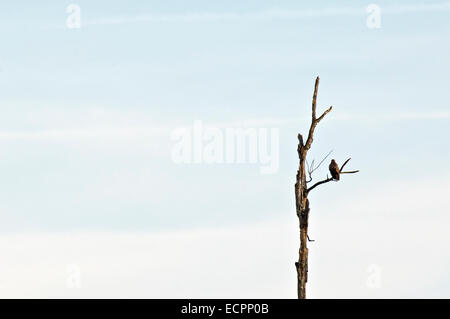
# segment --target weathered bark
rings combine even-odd
[[[308,249],[307,245],[308,239],[308,229],[309,209],[308,192],[306,180],[306,173],[305,164],[307,153],[312,144],[314,131],[317,125],[332,108],[327,109],[318,119],[316,116],[316,104],[319,81],[319,76],[316,79],[312,103],[312,119],[306,143],[303,142],[303,138],[301,134],[298,134],[299,143],[297,148],[299,159],[299,169],[297,173],[297,178],[295,186],[296,206],[297,215],[299,219],[300,231],[300,240],[299,257],[298,262],[295,263],[297,271],[298,287],[298,298],[302,299],[306,298],[306,285],[308,277]]]
[[[320,185],[334,180],[328,177],[324,180],[317,182],[309,188],[307,187],[305,163],[308,151],[312,145],[313,139],[314,131],[318,123],[332,110],[331,105],[318,119],[316,116],[316,104],[319,82],[319,77],[316,77],[314,92],[312,102],[312,118],[306,142],[304,143],[302,135],[298,134],[299,141],[297,150],[299,158],[299,170],[298,168],[295,187],[296,205],[296,212],[299,219],[300,233],[300,239],[299,258],[296,263],[298,287],[298,299],[306,299],[306,285],[308,277],[308,249],[307,244],[309,240],[308,231],[308,222],[310,210],[310,206],[308,198],[308,194],[315,188]],[[350,159],[345,161],[340,170],[341,174],[347,174],[356,173],[359,171],[343,171],[344,166],[348,163]],[[311,174],[316,168],[311,167],[308,171],[310,179],[308,182],[312,180]],[[323,159],[319,165],[323,162]]]
[[[308,256],[307,237],[308,212],[306,209],[306,203],[307,197],[305,196],[306,184],[305,158],[303,154],[305,153],[304,148],[302,135],[298,135],[299,142],[298,147],[298,153],[300,164],[299,169],[297,172],[297,181],[295,185],[296,207],[297,215],[299,219],[300,231],[300,240],[299,259],[296,264],[298,283],[298,298],[302,299],[306,298],[307,266],[308,264],[307,260]]]

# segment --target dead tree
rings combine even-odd
[[[295,264],[297,272],[298,291],[298,298],[302,299],[306,298],[306,286],[308,275],[308,251],[307,242],[309,241],[308,230],[308,222],[310,210],[310,206],[308,198],[309,193],[318,186],[333,180],[333,178],[329,177],[316,183],[309,187],[308,185],[312,180],[312,174],[322,163],[325,159],[320,162],[318,166],[314,167],[314,161],[309,166],[306,160],[308,151],[313,143],[313,137],[315,129],[318,123],[332,110],[331,106],[319,117],[316,116],[316,104],[319,82],[319,77],[317,77],[315,83],[314,92],[312,102],[312,119],[307,138],[305,143],[301,134],[297,134],[299,142],[297,150],[299,158],[299,169],[297,173],[295,188],[296,206],[296,212],[299,219],[300,231],[300,238],[299,259]],[[359,171],[351,171],[343,172],[344,166],[349,162],[350,158],[340,167],[341,174],[350,173],[356,173]],[[308,179],[307,181],[306,169],[308,169]],[[331,153],[330,152],[325,158]]]

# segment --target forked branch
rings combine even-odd
[[[305,181],[308,183],[312,181],[312,176],[313,172],[317,170],[322,164],[331,154],[333,151],[332,149],[319,163],[316,167],[314,164],[314,159],[311,163],[311,165],[310,166],[306,158],[306,161],[307,169],[309,180]]]
[[[330,106],[318,119],[316,116],[316,105],[317,97],[319,82],[319,77],[317,77],[315,82],[315,86],[314,91],[312,103],[312,120],[307,139],[305,146],[305,151],[309,150],[311,146],[313,141],[313,137],[315,128],[320,121],[332,110],[332,106]]]
[[[328,174],[327,177],[327,178],[323,180],[316,183],[309,188],[307,189],[307,193],[308,193],[312,190],[318,186],[323,184],[335,180],[331,177],[328,177]],[[347,171],[342,171],[347,163],[352,159],[350,158],[349,157],[343,164],[340,169],[340,174],[351,174],[359,172],[359,170]]]

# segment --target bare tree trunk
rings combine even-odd
[[[302,299],[306,298],[306,286],[308,271],[308,247],[307,249],[308,234],[309,202],[307,198],[305,164],[304,149],[302,137],[299,133],[299,142],[298,151],[300,162],[300,166],[297,175],[297,181],[295,185],[296,201],[296,209],[300,227],[300,238],[299,259],[296,263],[298,282],[298,298]]]
[[[331,111],[332,107],[328,109],[318,118],[316,118],[316,103],[319,81],[319,77],[316,78],[314,93],[312,103],[312,120],[308,136],[306,143],[303,142],[303,138],[301,134],[298,134],[299,145],[298,143],[299,169],[297,175],[295,187],[296,205],[296,211],[299,219],[300,231],[300,239],[299,258],[295,265],[296,265],[298,282],[298,299],[306,299],[306,285],[308,277],[308,249],[307,245],[308,239],[308,228],[309,210],[308,192],[306,180],[306,173],[305,164],[307,153],[310,148],[313,141],[313,136],[316,125],[320,122],[327,113]]]
[[[299,158],[299,167],[297,174],[295,187],[296,205],[296,212],[299,219],[300,235],[299,259],[296,263],[298,287],[298,299],[306,299],[306,285],[308,277],[308,249],[307,244],[309,240],[308,231],[308,222],[310,210],[310,206],[308,198],[309,193],[318,186],[333,181],[332,176],[320,181],[308,188],[307,183],[312,181],[312,173],[322,164],[326,157],[321,161],[317,167],[313,167],[313,161],[310,167],[306,161],[307,154],[312,144],[313,140],[314,131],[318,123],[332,110],[331,105],[318,119],[316,116],[316,104],[319,82],[319,77],[316,77],[314,92],[312,102],[312,118],[307,139],[305,143],[301,134],[298,134],[299,141],[297,150]],[[350,161],[349,157],[340,168],[340,174],[351,174],[359,172],[358,170],[343,172],[344,166]],[[306,181],[306,172],[305,163],[307,167],[309,179]]]

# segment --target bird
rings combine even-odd
[[[340,170],[338,164],[334,161],[336,160],[332,159],[330,164],[329,166],[329,170],[333,179],[338,180],[340,179]]]

